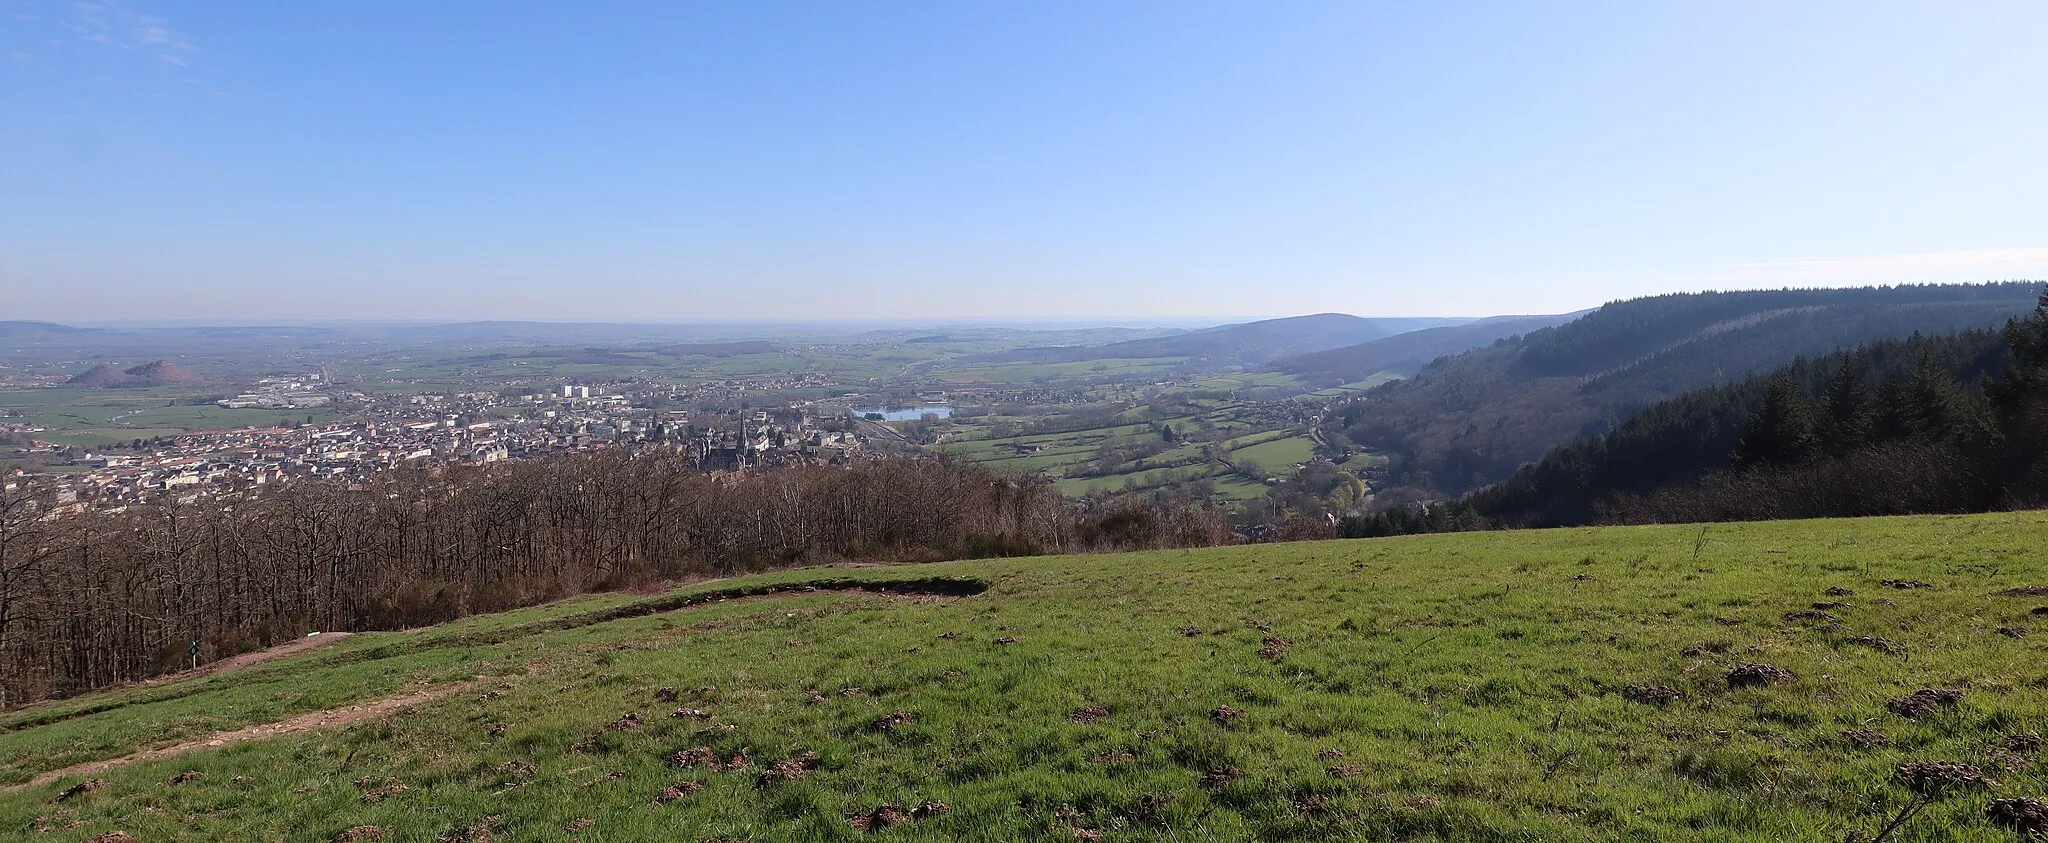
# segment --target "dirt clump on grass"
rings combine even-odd
[[[667,761],[669,766],[678,768],[703,767],[715,768],[719,766],[719,759],[716,753],[707,746],[698,746],[679,751],[671,755]]]
[[[1078,708],[1068,714],[1067,719],[1072,722],[1085,725],[1094,723],[1107,717],[1109,713],[1105,707],[1091,705]]]
[[[756,782],[756,787],[767,787],[785,782],[801,780],[820,764],[819,754],[814,751],[807,751],[777,762],[771,765],[758,776]]]
[[[915,715],[902,710],[897,710],[881,716],[871,722],[871,728],[877,731],[888,732],[915,723],[917,719]]]
[[[1787,613],[1782,617],[1789,622],[1817,622],[1833,624],[1841,622],[1839,618],[1825,611],[1817,609],[1808,609]]]
[[[676,710],[668,715],[670,719],[691,719],[702,720],[707,719],[711,716],[709,712],[701,709],[683,707]]]
[[[673,702],[678,700],[680,693],[678,689],[674,687],[663,687],[656,690],[653,695],[654,701],[661,702]]]
[[[491,843],[506,833],[505,823],[501,815],[489,815],[457,826],[437,838],[437,843]]]
[[[1291,641],[1279,636],[1268,636],[1263,639],[1262,646],[1257,652],[1258,657],[1271,661],[1280,660],[1293,645]]]
[[[1903,579],[1887,579],[1880,582],[1882,585],[1895,589],[1904,590],[1925,589],[1934,587],[1929,583],[1917,580]]]
[[[374,825],[361,825],[345,829],[329,838],[331,843],[354,843],[358,841],[378,840],[384,838],[387,833],[382,827]]]
[[[682,798],[699,791],[704,787],[703,783],[692,780],[680,780],[666,788],[657,795],[654,800],[656,804],[665,804]]]
[[[399,778],[387,776],[367,776],[353,782],[354,786],[362,792],[361,798],[362,804],[375,804],[385,799],[406,793],[409,789],[406,783]]]
[[[116,830],[103,833],[88,839],[86,843],[133,843],[139,839],[125,832]]]
[[[1797,678],[1789,671],[1773,664],[1754,662],[1747,662],[1738,665],[1725,673],[1725,680],[1730,688],[1760,687],[1792,682]]]
[[[1314,757],[1318,760],[1333,760],[1343,758],[1347,755],[1344,750],[1336,748],[1327,748],[1316,753]]]
[[[1889,745],[1889,738],[1880,732],[1868,729],[1851,729],[1840,732],[1840,736],[1857,748],[1869,748]]]
[[[1314,793],[1310,793],[1291,799],[1291,805],[1296,813],[1304,815],[1311,815],[1323,813],[1329,810],[1331,801],[1328,796]]]
[[[1856,592],[1846,588],[1838,586],[1834,586],[1827,589],[1822,592],[1824,596],[1835,597],[1843,597],[1854,596]]]
[[[1622,696],[1629,701],[1652,705],[1663,706],[1680,698],[1680,692],[1676,689],[1668,686],[1648,684],[1630,684],[1622,689]]]
[[[914,820],[919,820],[951,812],[950,806],[942,802],[928,801],[906,811],[899,803],[886,802],[872,809],[855,812],[847,817],[849,825],[857,831],[870,832],[884,831]]]
[[[1212,709],[1209,715],[1210,720],[1220,726],[1227,726],[1233,721],[1240,718],[1244,715],[1244,711],[1225,704]]]
[[[595,819],[585,817],[574,819],[565,824],[564,830],[568,832],[574,832],[587,829],[595,825]]]
[[[2009,798],[1992,800],[1985,810],[1985,817],[1995,824],[2025,836],[2048,835],[2048,801],[2035,798]]]
[[[613,732],[639,730],[642,726],[642,721],[637,712],[629,712],[604,725],[604,731]]]
[[[1200,779],[1200,783],[1203,787],[1216,788],[1224,786],[1235,780],[1244,776],[1244,771],[1234,765],[1225,764],[1214,767]]]
[[[1894,781],[1917,795],[1927,798],[1937,798],[1959,790],[1997,787],[1999,783],[1984,776],[1979,767],[1963,762],[1942,760],[1902,764],[1895,768]]]
[[[875,808],[854,813],[847,818],[849,825],[857,831],[867,832],[872,831],[876,832],[888,830],[909,821],[909,816],[897,802],[885,802]]]
[[[1995,593],[1999,596],[2048,597],[2048,585],[2033,585],[2006,589]]]
[[[1330,766],[1326,770],[1327,774],[1333,778],[1343,779],[1357,777],[1365,771],[1362,766],[1354,764],[1339,764]]]
[[[2030,755],[2040,750],[2044,743],[2042,736],[2032,733],[2017,733],[2004,736],[2000,742],[2000,746],[2006,751],[2022,755]]]
[[[2006,626],[1995,629],[1996,633],[2005,637],[2016,639],[2025,637],[2029,632],[2028,628],[2015,626]]]
[[[188,770],[174,775],[166,779],[163,784],[167,786],[175,786],[184,784],[200,778],[201,772]]]
[[[1909,694],[1894,698],[1886,703],[1886,708],[1893,713],[1909,719],[1919,719],[1939,709],[1953,708],[1960,704],[1963,696],[1962,691],[1951,689],[1922,689]]]

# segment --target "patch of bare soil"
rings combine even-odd
[[[1780,667],[1765,663],[1743,663],[1730,670],[1724,677],[1730,688],[1756,687],[1795,681],[1794,675]]]
[[[440,699],[469,687],[468,683],[456,683],[429,688],[400,696],[306,714],[285,721],[251,726],[119,757],[83,763],[39,775],[22,787],[40,786],[69,776],[93,774],[115,767],[285,734],[348,725],[386,715],[408,707]]]
[[[2037,835],[2048,834],[2048,801],[2032,798],[2007,798],[1993,800],[1986,810],[1986,817],[1995,824],[2005,827],[2023,835]]]
[[[1911,719],[1919,719],[1939,709],[1956,707],[1961,702],[1963,695],[1960,691],[1952,689],[1922,689],[1913,693],[1892,699],[1886,703],[1887,709],[1897,715]]]
[[[1677,700],[1681,696],[1679,691],[1669,686],[1646,684],[1632,684],[1622,688],[1622,696],[1629,701],[1652,705],[1661,706]]]

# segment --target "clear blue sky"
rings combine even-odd
[[[506,2],[53,2],[0,0],[0,318],[97,319],[524,318],[674,320],[764,318],[1508,313],[1566,311],[1636,294],[1705,288],[2048,277],[2048,3],[1868,2],[1535,3],[1087,2],[528,3]]]

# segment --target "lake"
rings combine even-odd
[[[855,414],[863,417],[871,413],[881,413],[886,421],[916,420],[926,413],[932,413],[941,418],[949,418],[953,410],[950,406],[936,405],[926,405],[907,408],[887,409],[877,407],[855,408]]]

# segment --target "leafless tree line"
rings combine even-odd
[[[431,473],[394,472],[357,486],[305,482],[249,497],[134,507],[122,512],[52,516],[48,496],[31,483],[0,497],[0,708],[156,675],[186,666],[194,643],[203,662],[318,631],[394,629],[652,582],[848,560],[902,561],[1209,544],[1230,540],[1219,518],[1142,512],[1137,502],[1094,513],[1074,509],[1042,480],[1009,478],[940,459],[886,460],[841,467],[797,467],[743,476],[710,477],[671,455],[600,452]]]

